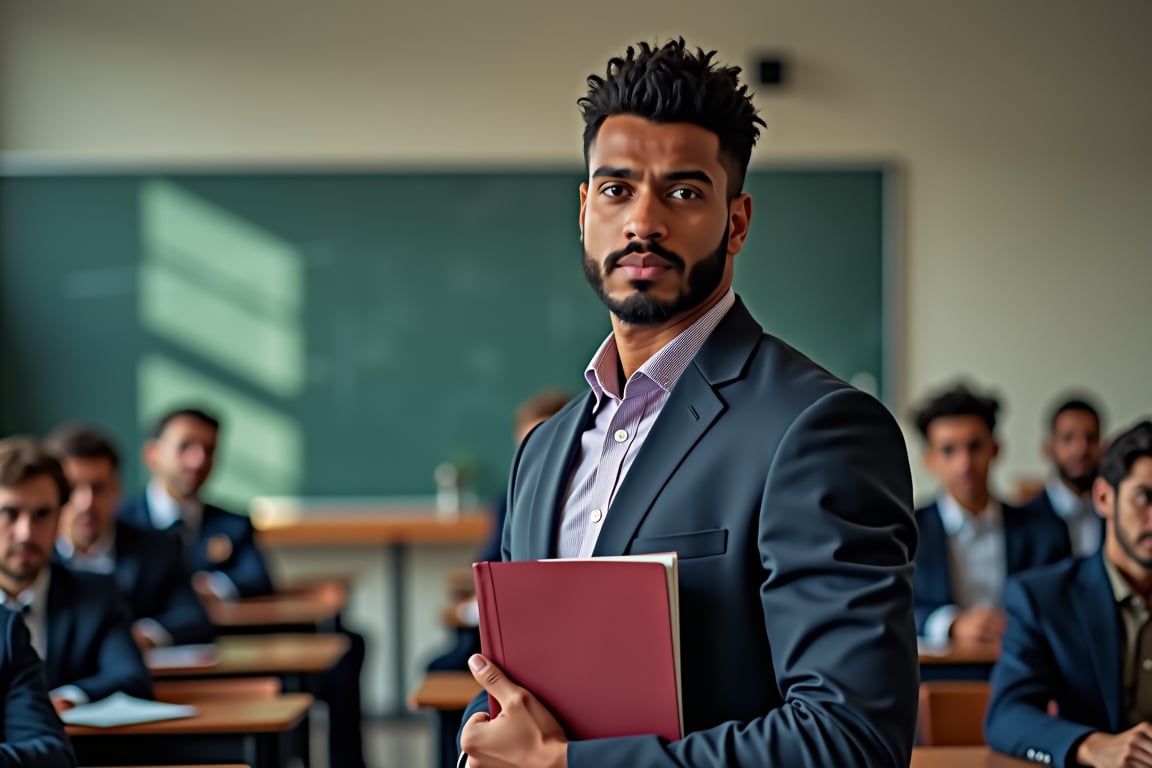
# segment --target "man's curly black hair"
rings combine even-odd
[[[996,398],[974,392],[965,385],[961,384],[947,390],[937,393],[912,414],[918,430],[923,438],[927,440],[930,426],[936,419],[948,417],[973,416],[983,420],[991,433],[995,431],[1000,404]]]
[[[623,57],[614,57],[609,61],[605,78],[595,74],[588,77],[589,94],[577,100],[585,122],[584,153],[587,170],[589,150],[604,120],[613,115],[634,115],[656,123],[690,123],[718,135],[722,161],[729,175],[728,194],[730,200],[741,193],[752,149],[759,136],[759,126],[765,126],[752,103],[748,87],[739,83],[740,67],[720,67],[713,59],[717,52],[688,49],[682,37],[657,47],[644,42],[628,47]]]

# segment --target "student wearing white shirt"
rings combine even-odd
[[[915,512],[920,535],[914,582],[918,634],[931,642],[997,642],[1004,630],[1004,616],[1001,607],[1004,582],[1009,574],[1066,558],[1072,553],[1066,526],[1052,513],[1014,508],[993,497],[988,484],[990,469],[1000,449],[994,434],[999,402],[960,385],[931,397],[914,415],[925,444],[923,457],[925,465],[941,484],[939,499]]]
[[[1104,520],[1096,513],[1091,492],[1096,477],[1101,455],[1101,421],[1098,409],[1085,398],[1079,397],[1063,401],[1054,408],[1048,422],[1049,432],[1042,447],[1045,456],[1051,462],[1054,473],[1046,484],[1044,491],[1025,506],[1030,509],[1046,511],[1058,515],[1068,527],[1074,555],[1080,557],[1093,554],[1099,550],[1104,533]]]
[[[46,675],[53,704],[59,710],[105,697],[118,691],[141,697],[151,697],[151,679],[131,634],[129,609],[109,576],[74,572],[51,561],[62,503],[68,500],[69,486],[59,462],[34,441],[27,438],[0,439],[0,596],[6,607],[24,613],[33,647],[45,661]]]

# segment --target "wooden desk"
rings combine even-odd
[[[247,599],[231,602],[210,602],[205,606],[212,622],[223,631],[266,627],[309,626],[320,628],[334,623],[337,616],[346,604],[347,591],[333,583],[325,587],[302,592]]]
[[[921,651],[918,655],[920,665],[950,665],[973,664],[993,664],[998,660],[1000,652],[1000,646],[998,642],[988,644],[952,644],[938,653]]]
[[[467,706],[481,691],[481,687],[475,680],[470,672],[429,672],[408,698],[409,707],[413,709],[427,709],[449,711],[464,710]]]
[[[995,753],[986,747],[915,747],[913,751],[910,768],[1022,768],[1036,765],[1027,761],[1008,757]]]
[[[444,544],[469,544],[478,546],[488,538],[492,524],[492,514],[485,508],[469,508],[452,517],[439,516],[431,502],[390,503],[380,499],[304,499],[263,497],[253,500],[250,510],[259,544],[264,547],[335,546],[384,546],[391,563],[391,628],[393,649],[393,695],[396,717],[404,714],[406,659],[404,628],[406,624],[406,577],[408,550],[411,545]]]
[[[242,635],[220,637],[216,644],[218,656],[214,664],[206,665],[191,665],[183,667],[157,667],[150,665],[151,674],[157,678],[246,676],[275,674],[300,675],[327,671],[348,651],[349,639],[343,634],[271,634],[267,635]]]
[[[160,763],[240,763],[253,766],[281,766],[286,762],[287,752],[283,747],[289,732],[300,723],[313,701],[312,695],[299,693],[263,700],[207,700],[194,703],[200,713],[189,718],[110,728],[66,726],[66,731],[73,743],[79,764],[90,766],[141,765]]]

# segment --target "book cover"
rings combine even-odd
[[[682,722],[679,683],[678,598],[674,555],[613,558],[481,563],[473,565],[483,653],[500,667],[510,679],[529,690],[556,716],[570,738],[583,739],[652,734],[674,741],[682,736]],[[490,697],[490,715],[497,716],[500,704]]]

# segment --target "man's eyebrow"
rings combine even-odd
[[[668,181],[698,181],[710,186],[714,186],[712,179],[708,174],[700,170],[688,170],[684,171],[676,171],[670,172],[664,175],[664,179]]]
[[[630,169],[624,168],[618,168],[606,166],[601,166],[592,173],[592,178],[601,178],[605,177],[614,178],[630,178],[634,175]]]

